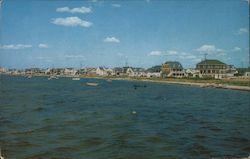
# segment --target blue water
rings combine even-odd
[[[82,79],[78,81],[73,81],[69,78],[62,78],[58,80],[48,80],[44,77],[36,77],[29,79],[22,77],[12,77],[1,75],[0,80],[0,145],[4,157],[8,159],[67,159],[126,159],[195,158],[199,159],[223,156],[248,156],[250,152],[250,92],[207,88],[202,88],[187,86],[125,81],[115,81],[109,82],[105,80],[91,79]],[[85,86],[85,82],[99,82],[98,87]]]

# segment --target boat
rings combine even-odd
[[[112,82],[112,80],[110,79],[105,80],[108,82]]]
[[[49,80],[56,79],[60,79],[56,76],[51,76],[47,79]]]
[[[136,89],[140,87],[143,88],[143,87],[146,88],[148,86],[146,85],[135,85],[137,84],[133,85],[134,89]]]
[[[72,80],[80,80],[80,78],[78,77],[73,77]]]
[[[28,75],[27,77],[28,79],[32,78],[32,75]]]
[[[89,86],[98,86],[100,84],[96,83],[87,82],[86,85]]]

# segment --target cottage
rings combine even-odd
[[[128,76],[130,72],[131,75],[132,74],[131,69],[128,68],[130,67],[115,67],[113,70],[115,76]]]
[[[146,77],[149,78],[160,78],[161,76],[161,72],[162,74],[161,67],[163,66],[158,65],[156,66],[154,66],[148,69],[147,69],[146,73]]]
[[[250,72],[245,72],[244,74],[244,78],[250,78]]]
[[[0,67],[0,73],[6,73],[7,71],[7,69],[2,67]]]
[[[199,77],[199,71],[195,69],[191,68],[189,68],[185,70],[185,73],[187,77]]]
[[[71,68],[66,68],[63,70],[63,74],[67,76],[72,76],[76,75],[76,71],[77,72],[75,69]]]
[[[227,67],[225,77],[230,78],[235,76],[238,72],[236,68],[232,65],[227,65]]]
[[[126,74],[130,77],[145,77],[146,76],[145,69],[141,68],[136,68],[130,67],[128,68],[127,69]]]
[[[96,70],[96,74],[99,76],[106,76],[107,75],[105,71],[105,68],[103,67],[98,67]]]
[[[162,66],[161,71],[162,71],[162,75],[160,75],[164,78],[170,77],[181,78],[185,76],[185,73],[181,64],[179,63],[181,62],[173,61],[169,61],[165,62]]]
[[[109,68],[102,67],[98,67],[96,70],[96,74],[99,76],[108,76],[113,75],[113,70]]]
[[[97,76],[96,72],[96,68],[86,68],[85,71],[87,76],[93,77]]]
[[[64,69],[62,68],[54,68],[50,69],[50,70],[49,74],[52,75],[63,75],[64,71]]]

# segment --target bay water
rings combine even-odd
[[[2,150],[2,155],[7,159],[46,159],[50,158],[57,159],[151,159],[197,158],[197,159],[228,156],[245,157],[250,154],[250,93],[242,91],[195,87],[169,84],[162,84],[134,81],[108,81],[101,79],[82,79],[76,82],[70,78],[61,78],[57,80],[49,80],[45,77],[34,77],[30,78],[0,75],[0,146]],[[98,86],[87,86],[85,82],[98,82]]]

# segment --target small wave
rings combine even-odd
[[[148,142],[153,143],[160,143],[162,141],[161,137],[157,136],[149,136],[151,137],[146,137],[146,139],[144,139]]]
[[[91,138],[87,138],[87,139],[83,141],[83,145],[85,145],[87,147],[91,147],[100,145],[104,143],[104,140],[102,138],[96,137],[89,137]]]
[[[38,107],[33,110],[35,111],[39,111],[37,112],[43,111],[47,110],[46,109],[42,107]]]
[[[242,137],[238,137],[232,136],[234,137],[227,138],[227,140],[232,142],[236,143],[247,144],[245,145],[250,144],[249,140],[246,138]]]

